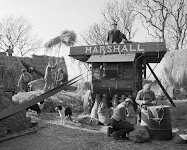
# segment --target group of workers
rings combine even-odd
[[[156,105],[157,101],[155,95],[155,94],[151,89],[150,90],[151,86],[150,84],[145,84],[142,90],[139,91],[136,97],[136,100],[133,102],[130,98],[125,99],[124,101],[117,105],[117,106],[114,110],[114,112],[111,118],[110,126],[108,128],[107,134],[115,139],[125,139],[128,137],[128,133],[129,133],[134,130],[134,125],[136,124],[132,124],[128,119],[128,116],[135,116],[135,111],[138,117],[137,122],[135,123],[140,124],[141,118],[141,109],[143,109],[145,107]],[[138,109],[130,112],[129,113],[128,109],[131,105],[131,109],[134,102],[138,104]]]
[[[58,65],[56,62],[55,65],[52,65],[52,61],[49,61],[47,66],[45,70],[45,74],[44,79],[45,80],[44,91],[46,92],[50,90],[55,86],[58,86],[64,82],[65,82],[69,79],[68,78],[67,74],[62,68],[58,69]],[[18,82],[18,85],[17,85],[20,89],[22,91],[28,92],[29,90],[28,83],[32,81],[33,79],[33,78],[29,72],[25,69],[21,69],[22,73]],[[52,69],[58,70],[55,77],[53,76]]]
[[[57,79],[55,76],[55,80],[52,76],[52,69],[56,69],[57,67],[57,63],[54,65],[52,65],[52,61],[49,61],[47,66],[45,70],[45,77],[44,75],[45,83],[44,90],[45,92],[51,90],[53,86],[54,85],[58,86],[59,85],[63,82],[67,81],[67,74],[62,68],[58,70],[57,77]],[[124,39],[126,43],[128,41],[126,37],[121,31],[117,29],[117,24],[115,21],[112,25],[114,26],[114,28],[108,32],[107,41],[109,44],[116,43],[121,43],[123,40]],[[26,69],[22,69],[22,73],[18,82],[18,87],[22,90],[26,91],[27,92],[29,91],[28,84],[28,83],[32,81],[33,78],[32,77],[29,72],[26,71]],[[13,50],[14,49],[10,47],[12,46],[9,46],[6,52],[8,53],[8,56],[12,56]]]
[[[155,96],[154,92],[149,89],[151,88],[150,84],[145,84],[142,90],[139,91],[136,97],[136,100],[133,102],[131,98],[128,98],[123,101],[120,102],[114,110],[113,114],[110,120],[110,125],[108,128],[107,134],[115,139],[122,139],[127,138],[128,133],[134,130],[134,126],[131,121],[127,119],[135,115],[135,111],[137,111],[139,118],[137,122],[141,121],[141,111],[134,110],[132,109],[133,107],[132,106],[134,102],[138,104],[140,109],[138,110],[141,110],[143,106],[149,106],[156,105],[157,102]],[[44,77],[45,81],[44,92],[49,91],[53,86],[55,81],[55,85],[57,86],[64,82],[68,80],[66,72],[62,69],[59,69],[57,74],[57,78],[54,80],[52,73],[52,69],[57,69],[58,64],[52,65],[52,61],[49,61],[47,66],[45,70],[45,75]],[[118,30],[117,29],[117,23],[114,23],[114,29],[109,32],[108,35],[107,42],[110,44],[117,42],[115,43],[121,43],[123,39],[126,41],[128,41],[125,35]],[[23,68],[22,73],[22,74],[17,85],[23,87],[24,91],[28,92],[28,83],[32,80],[32,76],[24,69]]]

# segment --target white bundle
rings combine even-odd
[[[169,86],[171,85],[177,88],[181,88],[187,91],[187,49],[179,49],[181,50],[168,51],[165,55],[161,62],[163,65],[163,69],[161,71],[162,83],[167,86]]]

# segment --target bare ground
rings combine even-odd
[[[65,126],[60,124],[60,118],[56,116],[57,115],[53,113],[47,114],[49,113],[43,113],[38,117],[32,117],[32,120],[38,122],[40,128],[36,132],[24,135],[16,138],[1,142],[0,145],[0,150],[98,150],[156,150],[187,150],[187,144],[174,144],[172,140],[170,141],[151,141],[141,144],[137,143],[127,140],[120,141],[116,141],[106,135],[106,127],[100,126],[91,126],[73,123],[68,122]],[[187,128],[187,100],[182,102],[176,102],[177,108],[171,108],[172,122],[172,126],[176,128],[182,129]]]

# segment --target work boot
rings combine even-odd
[[[108,127],[107,130],[107,135],[110,136],[115,130],[114,131],[113,127]]]
[[[116,140],[126,140],[129,139],[125,136],[120,135],[116,132],[114,132],[111,134],[111,138],[112,137]]]

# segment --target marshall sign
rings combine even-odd
[[[127,46],[128,45],[113,45],[101,46],[103,45],[99,46],[93,46],[95,47],[91,46],[87,47],[86,46],[85,53],[93,54],[104,53],[114,53],[116,52],[121,53],[134,52],[138,51],[142,52],[145,50],[140,48],[140,43],[139,45],[138,43],[136,48],[134,47],[131,46],[133,45],[129,45],[128,49]]]
[[[166,51],[165,44],[164,42],[147,42],[145,43],[132,43],[120,44],[102,45],[83,46],[79,46],[73,47],[70,48],[70,56],[77,55],[87,55],[108,54],[112,54],[119,53],[123,54],[130,53],[136,53],[153,52]]]

